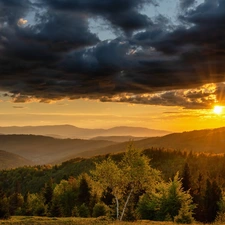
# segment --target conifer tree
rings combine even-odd
[[[191,181],[190,172],[189,166],[187,162],[186,162],[184,166],[183,172],[182,175],[182,181],[181,179],[182,183],[182,186],[184,191],[186,191],[190,190],[191,186],[191,182],[189,181]]]
[[[52,177],[45,185],[45,187],[43,191],[43,195],[45,202],[45,204],[50,205],[51,205],[51,203],[53,196],[53,182]]]
[[[89,206],[91,198],[91,188],[89,183],[88,180],[87,174],[82,174],[80,181],[79,189],[78,190],[78,194],[77,198],[80,205],[85,204],[87,206]]]
[[[204,185],[204,179],[202,174],[200,172],[197,179],[197,185],[196,190],[192,191],[193,199],[194,203],[196,204],[196,208],[194,210],[194,218],[198,221],[203,222],[205,221],[204,208]]]
[[[220,202],[222,198],[222,194],[221,190],[218,185],[216,181],[214,181],[211,183],[209,179],[207,179],[206,184],[206,188],[204,198],[204,213],[205,217],[204,222],[210,223],[214,221],[219,211],[219,202]]]
[[[60,204],[58,200],[59,199],[54,199],[52,202],[50,210],[50,215],[53,217],[61,217],[62,215],[62,209]]]

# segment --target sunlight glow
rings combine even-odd
[[[215,106],[213,110],[214,113],[218,115],[220,115],[222,113],[223,109],[223,107],[221,106]]]

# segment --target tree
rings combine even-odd
[[[79,188],[78,190],[78,194],[77,198],[80,205],[84,204],[83,203],[87,206],[89,206],[89,205],[91,198],[91,189],[89,179],[87,174],[82,174],[80,180]]]
[[[135,192],[139,192],[140,190],[152,188],[155,184],[157,182],[160,180],[160,172],[150,167],[149,163],[149,159],[145,156],[141,154],[141,151],[140,151],[133,146],[133,144],[130,144],[127,149],[121,163],[123,173],[123,177],[125,177],[125,185],[128,189],[129,190],[127,194],[126,200],[120,217],[120,220],[122,220],[128,203],[130,199],[132,194]]]
[[[191,181],[190,172],[190,171],[188,163],[185,163],[182,176],[182,186],[184,191],[186,191],[190,190],[191,186],[190,179]]]
[[[78,188],[77,188],[75,179],[70,178],[67,182],[67,180],[61,180],[61,182],[54,188],[53,197],[53,201],[57,200],[60,204],[62,208],[61,213],[64,216],[71,216],[72,214],[72,210],[76,204]]]
[[[138,211],[141,216],[141,218],[146,219],[165,221],[166,220],[171,220],[176,221],[180,223],[189,223],[193,221],[193,210],[195,206],[192,201],[192,198],[188,191],[187,192],[183,190],[182,185],[181,179],[179,177],[178,172],[174,178],[167,183],[161,182],[155,186],[155,190],[149,191],[143,195],[138,204]]]
[[[1,190],[0,188],[0,219],[9,219],[10,217],[9,206],[9,202],[6,196],[5,195]]]
[[[173,180],[170,180],[169,184],[168,182],[168,187],[164,197],[162,199],[160,209],[165,219],[168,214],[170,216],[172,220],[177,220],[181,221],[182,219],[191,221],[193,220],[192,213],[193,215],[193,210],[195,206],[192,201],[192,198],[189,192],[183,190],[182,185],[181,179],[179,178],[179,174],[177,173],[174,178]]]
[[[62,208],[58,199],[53,199],[50,210],[50,215],[53,217],[61,217],[62,215]]]
[[[24,204],[22,210],[24,215],[31,216],[29,215],[38,216],[45,216],[46,214],[47,208],[44,204],[44,199],[42,195],[38,194],[30,194],[29,192],[25,194],[24,200]]]
[[[45,185],[44,192],[43,190],[43,195],[45,200],[45,204],[49,205],[50,207],[53,196],[53,182],[52,177]]]
[[[110,189],[111,191],[112,189],[112,194],[114,197],[116,201],[116,218],[119,219],[119,199],[121,198],[122,194],[122,182],[122,172],[121,170],[109,156],[107,159],[100,163],[96,163],[96,168],[92,173],[94,179],[99,186],[100,187],[104,190]]]
[[[15,192],[9,197],[10,213],[11,215],[18,214],[22,213],[17,211],[21,211],[22,205],[23,207],[24,200],[22,195],[20,194],[22,193]]]
[[[98,181],[99,185],[106,191],[108,187],[112,191],[112,195],[115,197],[116,203],[116,218],[122,221],[126,209],[131,198],[131,195],[138,192],[143,189],[152,188],[159,179],[160,175],[159,171],[152,169],[149,165],[149,159],[145,156],[131,144],[127,147],[127,150],[121,162],[117,165],[110,157],[106,160],[101,163],[96,163],[96,170],[92,172],[94,179]],[[124,202],[121,213],[119,213],[119,201],[123,200]]]
[[[211,183],[209,179],[207,179],[206,184],[206,188],[204,198],[204,210],[205,220],[204,222],[210,223],[214,221],[219,211],[219,202],[220,202],[222,198],[222,194],[221,190],[215,180]]]
[[[112,193],[112,191],[108,186],[105,191],[104,189],[103,192],[101,196],[100,200],[105,203],[105,204],[109,206],[113,204],[113,201],[114,197]]]

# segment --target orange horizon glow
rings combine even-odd
[[[179,132],[206,129],[211,129],[225,126],[225,113],[221,112],[221,114],[215,113],[213,109],[200,109],[196,110],[188,109],[184,109],[180,107],[168,106],[154,106],[137,104],[119,103],[105,103],[97,101],[78,100],[70,101],[64,101],[50,104],[42,103],[31,103],[17,104],[9,102],[0,102],[1,111],[0,114],[0,126],[32,126],[55,125],[61,125],[68,124],[83,128],[111,128],[117,126],[121,126],[144,127],[152,129],[163,130],[174,132]]]

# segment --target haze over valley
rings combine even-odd
[[[11,168],[22,165],[28,165],[59,164],[67,160],[79,157],[89,158],[98,155],[112,154],[125,151],[129,143],[132,142],[138,148],[142,150],[150,148],[156,148],[168,150],[177,150],[189,152],[223,154],[225,153],[224,144],[225,128],[210,129],[176,133],[171,133],[164,131],[151,130],[146,128],[134,127],[119,127],[106,130],[102,129],[84,129],[66,125],[62,126],[24,127],[16,127],[0,128],[0,149],[6,152],[22,157],[23,161],[19,158],[6,156],[5,163],[1,165],[1,168],[10,168],[10,163],[14,160],[15,164],[11,164]],[[74,137],[92,137],[91,139],[65,138],[65,136]],[[46,134],[52,133],[50,136],[38,135],[42,132]],[[121,134],[117,136],[106,136],[109,135],[113,135],[116,133]],[[93,137],[95,133],[96,135],[100,134],[105,136],[99,136]],[[7,158],[10,160],[7,166]],[[137,134],[139,137],[132,136]],[[150,135],[155,137],[149,137]],[[18,134],[20,132],[23,134]]]

